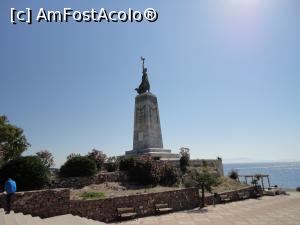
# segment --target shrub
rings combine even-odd
[[[238,172],[235,170],[231,170],[228,175],[229,177],[230,178],[234,180],[237,180],[238,178]]]
[[[125,157],[127,158],[122,158],[119,163],[119,170],[123,171],[127,171],[134,167],[136,160],[136,158],[134,157]]]
[[[87,156],[95,162],[98,170],[100,171],[103,168],[104,164],[105,161],[107,157],[106,154],[105,155],[102,151],[95,149],[93,149],[91,153],[90,151]]]
[[[67,157],[67,161],[75,157],[82,156],[78,153],[70,153]]]
[[[84,192],[79,196],[81,197],[85,200],[91,200],[102,199],[106,197],[105,193],[101,192]]]
[[[119,165],[118,164],[117,162],[109,162],[105,163],[105,168],[107,171],[108,172],[113,172],[117,170]]]
[[[180,168],[183,173],[186,173],[188,165],[189,165],[190,155],[189,150],[190,152],[189,148],[187,148],[181,147],[180,150]]]
[[[49,183],[49,175],[48,170],[37,156],[26,156],[24,157],[20,157],[16,159],[10,161],[6,163],[1,167],[0,172],[0,180],[3,181],[9,177],[16,181],[17,185],[17,191],[25,191],[41,189],[42,188]]]
[[[203,160],[202,162],[202,166],[204,167],[205,170],[208,166],[208,162],[205,160]]]
[[[185,175],[184,175],[182,179],[182,184],[183,182],[184,187],[188,188],[193,187],[195,187],[196,183],[195,182],[192,178],[191,175],[187,174]]]
[[[54,166],[54,158],[52,154],[52,153],[47,150],[42,150],[36,153],[36,154],[41,160],[46,167],[49,168],[53,166]]]
[[[134,164],[128,171],[128,175],[130,180],[141,184],[148,185],[156,185],[160,182],[161,172],[159,162],[155,161],[150,157],[144,157],[137,159]]]
[[[179,178],[176,168],[161,161],[154,160],[152,157],[144,156],[138,159],[134,158],[128,158],[120,160],[120,169],[127,170],[128,178],[132,181],[145,185],[155,185],[159,184],[167,186],[172,186],[178,182]]]
[[[61,166],[60,171],[60,175],[66,177],[88,176],[91,176],[96,174],[97,170],[96,163],[91,159],[87,157],[83,156],[78,156],[71,158],[72,159],[66,161],[64,165]]]
[[[263,175],[258,173],[259,174],[255,174],[254,177],[258,180],[262,179]]]
[[[172,166],[165,164],[162,168],[161,176],[160,180],[160,184],[163,185],[167,186],[171,186],[177,183],[179,179],[178,173],[177,173],[176,169]]]
[[[218,178],[208,173],[208,171],[205,171],[201,173],[197,172],[193,174],[192,173],[192,178],[194,181],[197,187],[201,189],[201,207],[204,207],[205,201],[205,191],[212,192],[212,186],[214,186],[218,185],[219,181]]]

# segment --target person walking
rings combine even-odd
[[[6,199],[6,214],[9,214],[11,210],[11,199],[14,194],[15,194],[16,190],[16,182],[10,178],[9,178],[5,180],[7,181],[5,183]]]

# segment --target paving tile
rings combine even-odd
[[[204,209],[197,209],[181,212],[177,212],[165,215],[142,218],[132,221],[128,221],[123,223],[119,223],[119,225],[300,225],[300,193],[295,193],[290,196],[277,196],[271,197],[267,196],[262,198],[259,200],[252,199],[243,201],[235,202],[213,206],[210,206]]]

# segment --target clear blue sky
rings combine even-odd
[[[125,1],[108,0],[104,1],[95,0],[83,1],[70,0],[26,1],[1,0],[0,5],[0,85],[0,114],[6,114],[11,122],[23,128],[31,147],[25,154],[32,154],[42,149],[48,149],[53,153],[58,166],[64,162],[66,155],[72,152],[85,154],[93,148],[101,149],[109,155],[119,155],[132,148],[134,102],[135,90],[141,79],[140,55],[145,57],[153,94],[158,96],[164,147],[170,148],[176,153],[181,146],[189,147],[193,158],[215,158],[219,155],[225,159],[249,158],[259,160],[300,160],[300,0],[224,0],[154,1],[129,0]],[[159,12],[159,20],[154,23],[47,23],[22,24],[14,25],[10,24],[10,7],[21,9],[29,6],[35,13],[41,6],[52,11],[66,7],[81,10],[104,7],[114,10],[133,8],[139,10],[151,7]]]

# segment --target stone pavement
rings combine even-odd
[[[122,222],[121,225],[300,225],[300,193],[291,193],[291,196],[276,196],[272,197],[266,196],[261,199],[253,199],[225,204],[216,205],[216,207],[210,206],[204,209],[198,209],[187,211],[173,213],[165,215],[142,218],[130,221]]]

